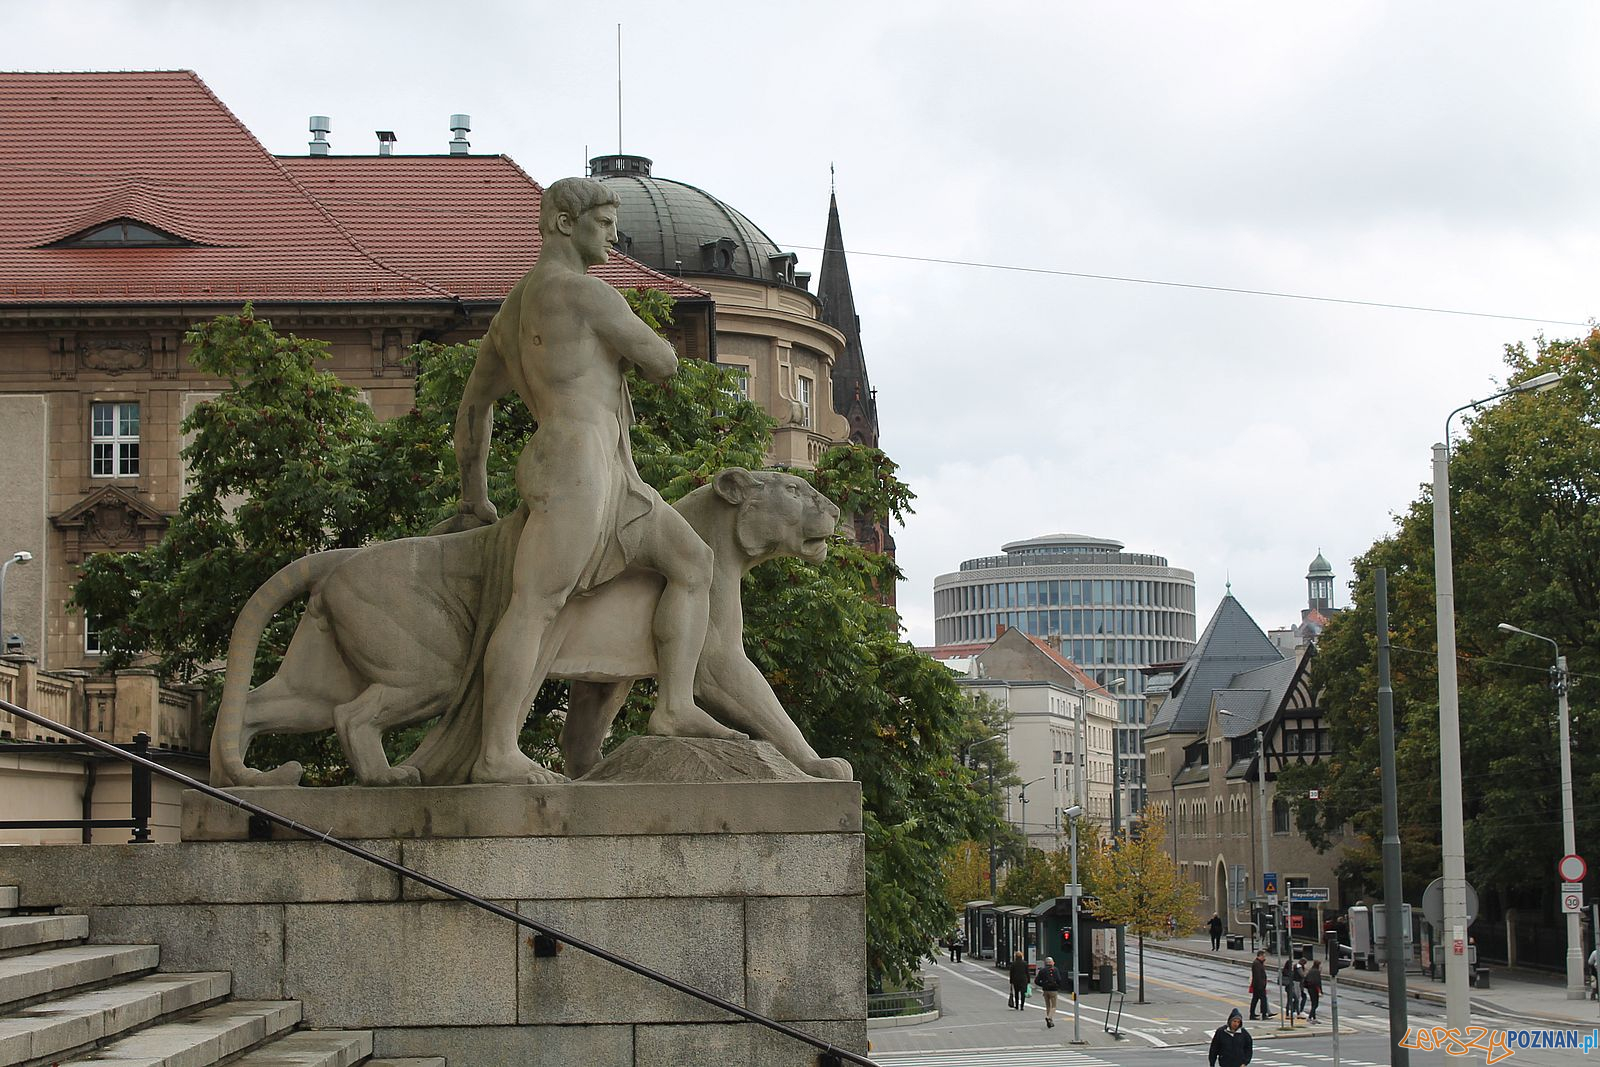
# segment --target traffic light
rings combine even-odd
[[[1062,949],[1064,953],[1070,954],[1072,943],[1072,932],[1070,928],[1063,928],[1061,932],[1062,940]]]
[[[1338,932],[1327,932],[1324,939],[1324,947],[1328,962],[1328,975],[1333,976],[1353,961],[1353,952],[1349,946],[1340,945]]]

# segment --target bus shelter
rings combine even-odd
[[[967,955],[976,958],[992,958],[995,950],[995,929],[994,902],[986,900],[975,900],[967,903],[964,907],[963,922],[967,945]]]

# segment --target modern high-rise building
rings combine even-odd
[[[1002,625],[1043,639],[1117,696],[1119,705],[1118,756],[1126,782],[1132,793],[1130,811],[1142,806],[1145,776],[1143,746],[1145,666],[1183,662],[1193,650],[1196,636],[1194,575],[1157,555],[1126,552],[1120,541],[1072,534],[1058,534],[1005,544],[1001,555],[965,560],[958,571],[938,576],[934,582],[935,642],[941,648],[992,643]]]

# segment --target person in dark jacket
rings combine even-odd
[[[1240,1013],[1236,1008],[1231,1010],[1226,1023],[1214,1033],[1208,1052],[1208,1067],[1244,1067],[1250,1063],[1253,1055],[1253,1039],[1244,1027]]]
[[[1220,949],[1223,928],[1223,924],[1219,914],[1214,914],[1207,924],[1211,938],[1214,952]]]
[[[1007,1005],[1020,1011],[1025,1009],[1026,990],[1029,983],[1029,969],[1022,953],[1019,951],[1014,953],[1009,969],[1010,995]]]
[[[1265,950],[1258,950],[1252,968],[1250,1014],[1250,1019],[1271,1019],[1274,1015],[1270,1012],[1268,994],[1268,981]],[[1260,1002],[1260,1015],[1258,1016],[1256,1006]]]
[[[1049,1029],[1054,1027],[1053,1016],[1056,1008],[1058,993],[1062,983],[1062,974],[1055,966],[1053,957],[1046,957],[1043,965],[1039,967],[1033,980],[1043,995],[1046,1025]]]
[[[1308,1022],[1317,1023],[1317,1012],[1322,993],[1322,973],[1320,960],[1315,960],[1305,978],[1304,989],[1309,996],[1310,1006],[1308,1017]]]

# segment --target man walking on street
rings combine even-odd
[[[1058,993],[1061,983],[1061,975],[1054,965],[1053,957],[1046,957],[1043,965],[1035,972],[1034,981],[1043,994],[1046,1026],[1051,1029],[1054,1025],[1053,1018],[1056,1008]]]
[[[1214,953],[1220,949],[1223,925],[1219,914],[1214,913],[1213,917],[1209,921],[1207,925],[1210,934]]]
[[[1312,963],[1310,971],[1306,975],[1304,986],[1306,992],[1309,996],[1310,1008],[1307,1021],[1316,1024],[1318,1008],[1322,992],[1322,980],[1321,961],[1317,960]]]
[[[1258,950],[1252,966],[1250,1019],[1270,1019],[1274,1017],[1270,1010],[1267,992],[1268,986],[1268,979],[1266,967],[1266,950]],[[1260,1002],[1260,1013],[1258,1017],[1256,1005]]]
[[[1230,1011],[1226,1024],[1215,1031],[1208,1051],[1208,1067],[1243,1067],[1251,1063],[1253,1052],[1253,1039],[1243,1025],[1243,1021],[1236,1007]]]
[[[1014,953],[1008,972],[1010,991],[1009,1006],[1017,1010],[1024,1010],[1029,978],[1029,968],[1021,951]]]

